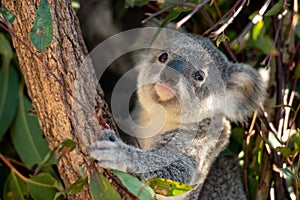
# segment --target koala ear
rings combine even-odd
[[[234,122],[242,122],[252,115],[254,111],[258,108],[259,104],[263,101],[263,96],[264,91],[262,82],[257,72],[252,68],[245,64],[241,64],[237,63],[235,64],[230,64],[226,71],[226,105],[225,111],[226,117],[230,120]]]

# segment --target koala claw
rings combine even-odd
[[[108,141],[115,142],[116,140],[116,135],[114,131],[109,129],[104,129],[102,132],[103,135],[105,140],[110,140]]]
[[[89,148],[90,155],[97,160],[100,165],[105,168],[116,169],[116,170],[125,171],[125,173],[127,168],[125,164],[127,158],[128,152],[123,148],[121,147],[125,145],[121,140],[116,137],[115,132],[111,130],[106,129],[102,131],[102,132],[104,136],[102,140],[99,140],[94,143],[91,144]]]

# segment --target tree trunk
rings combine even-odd
[[[17,16],[12,26],[17,36],[12,38],[13,42],[28,91],[28,92],[38,116],[39,122],[51,149],[64,140],[68,138],[74,140],[77,144],[76,150],[61,158],[58,164],[58,169],[61,177],[66,187],[70,186],[73,183],[79,178],[78,168],[88,169],[91,160],[84,145],[91,140],[90,136],[95,136],[101,132],[101,128],[95,115],[88,114],[82,106],[77,103],[73,103],[74,100],[55,79],[44,66],[43,63],[17,39],[18,37],[26,43],[37,54],[39,54],[30,42],[30,33],[34,20],[37,8],[39,4],[39,0],[20,1],[2,0],[3,7],[4,6]],[[80,99],[87,99],[84,102],[84,107],[93,112],[97,103],[96,99],[103,100],[96,91],[97,85],[94,69],[91,65],[84,62],[87,50],[84,44],[76,15],[71,6],[71,1],[55,1],[51,0],[50,7],[53,24],[53,40],[51,44],[43,53],[43,57],[44,63],[48,64],[52,71],[73,94],[75,90],[79,91]],[[76,195],[69,196],[70,199],[91,199],[90,192],[86,186],[81,192]],[[107,105],[102,101],[99,102],[102,109],[102,113],[107,114]],[[84,87],[82,87],[78,90],[77,80],[80,83],[84,83]],[[84,170],[89,174],[88,170]]]

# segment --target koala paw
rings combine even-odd
[[[91,157],[95,158],[102,167],[112,169],[118,170],[126,172],[126,170],[130,167],[125,163],[129,163],[128,160],[128,156],[129,154],[127,149],[127,145],[120,140],[116,135],[114,131],[106,129],[102,131],[103,135],[99,138],[102,140],[99,140],[89,146],[89,150]]]

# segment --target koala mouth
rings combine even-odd
[[[175,91],[171,86],[166,83],[162,82],[158,82],[160,83],[156,83],[154,87],[155,91],[159,97],[161,101],[167,101],[175,97]]]

